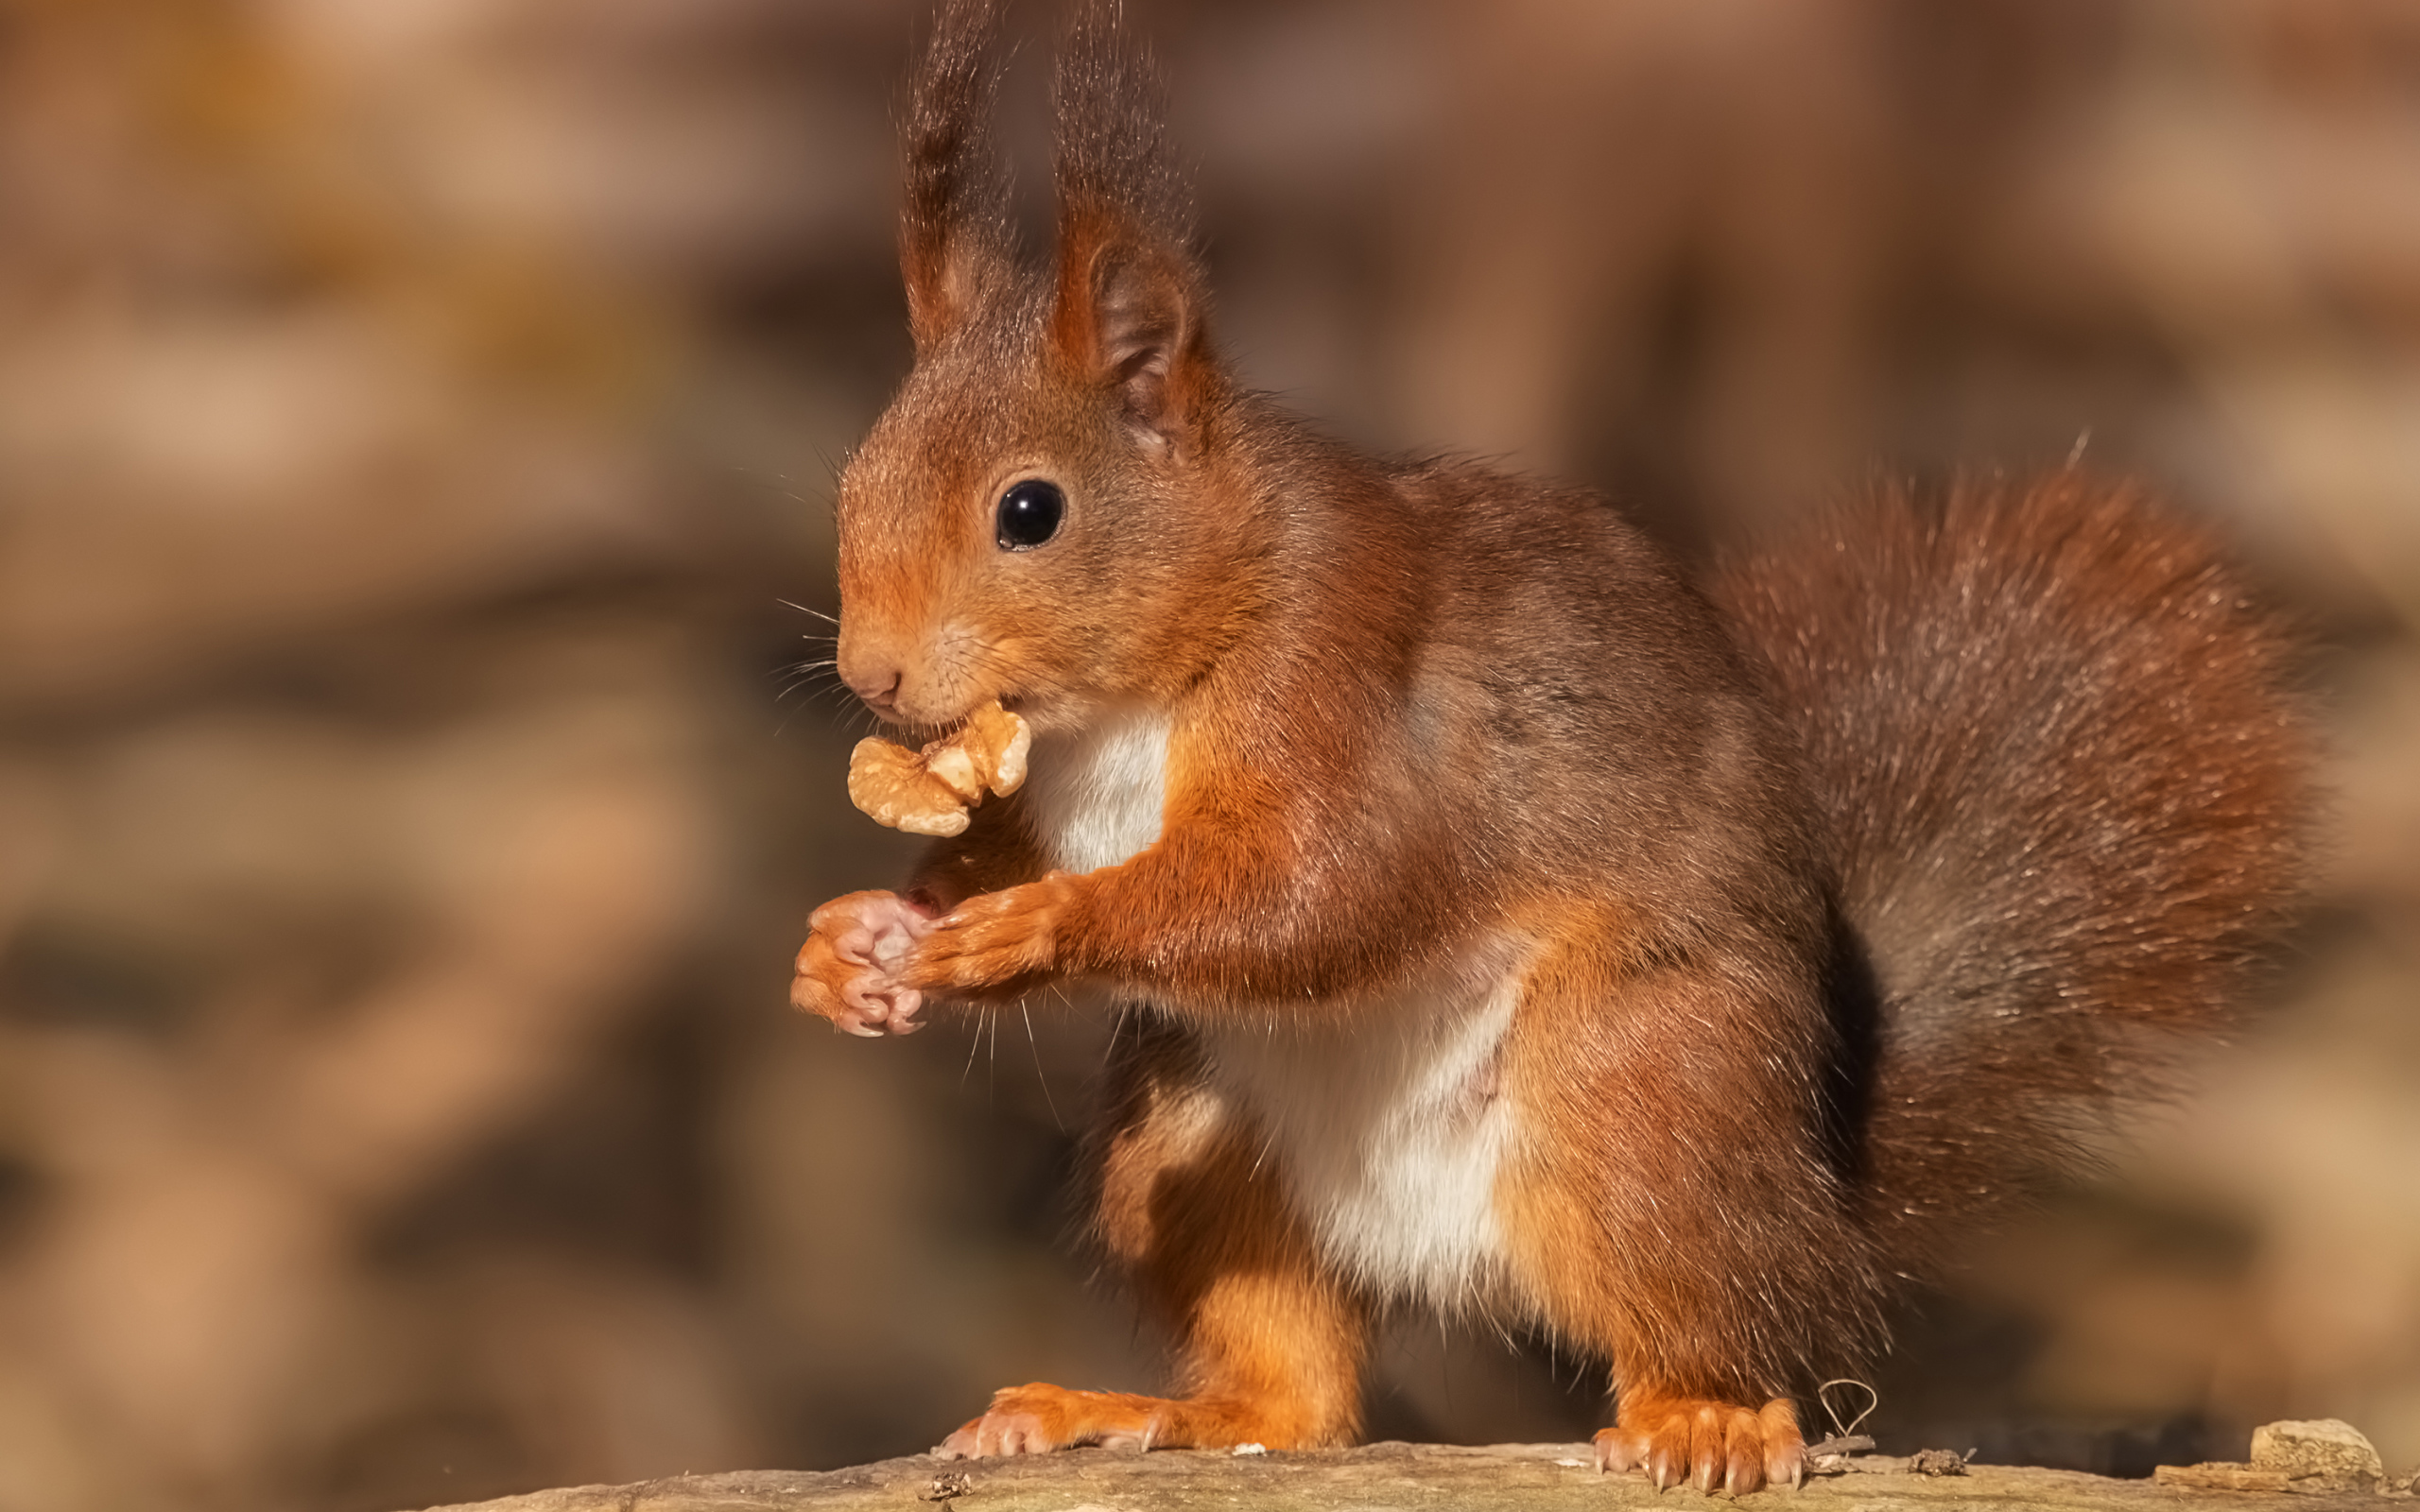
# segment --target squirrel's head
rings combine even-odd
[[[916,355],[913,372],[843,470],[838,497],[839,675],[881,716],[905,725],[945,726],[997,696],[1046,730],[1119,702],[1163,697],[1195,675],[1225,615],[1217,584],[1232,580],[1249,531],[1221,506],[1219,450],[1233,390],[1209,344],[1201,273],[1188,248],[1184,186],[1170,163],[1151,70],[1119,44],[1105,5],[1088,6],[1061,51],[1057,86],[1057,247],[1049,267],[1019,266],[1009,229],[1005,179],[987,143],[996,77],[994,4],[945,0],[915,86],[905,131],[907,180],[901,254]]]

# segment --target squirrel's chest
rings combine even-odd
[[[1381,998],[1299,1011],[1264,1004],[1192,1016],[1214,1062],[1212,1082],[1220,1098],[1266,1141],[1272,1178],[1283,1178],[1322,1254],[1374,1294],[1421,1297],[1445,1307],[1487,1301],[1500,1272],[1504,1246],[1493,1196],[1514,1124],[1497,1069],[1519,991],[1513,952],[1483,947]],[[1169,726],[1160,714],[1136,713],[1036,746],[1024,809],[1036,842],[1056,867],[1084,872],[1126,861],[1157,839],[1162,827]]]
[[[1445,1308],[1488,1302],[1500,1278],[1505,1247],[1494,1194],[1516,1125],[1498,1068],[1519,989],[1514,973],[1483,954],[1376,1003],[1356,1005],[1340,1018],[1230,1022],[1201,1031],[1215,1065],[1212,1080],[1225,1102],[1255,1125],[1322,1253],[1381,1297],[1418,1297]]]
[[[1114,717],[1077,735],[1044,737],[1030,755],[1024,812],[1035,840],[1055,868],[1079,873],[1122,863],[1158,838],[1162,826],[1169,727],[1166,716],[1152,711]]]

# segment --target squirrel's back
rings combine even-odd
[[[1900,1264],[1937,1260],[1956,1232],[2057,1165],[2115,1100],[2161,1089],[2179,1032],[2224,1029],[2304,884],[2312,746],[2292,680],[2295,639],[2235,577],[2208,534],[2131,487],[2068,470],[2030,483],[1963,481],[1930,500],[1887,487],[1780,550],[1737,561],[1715,576],[1713,593],[1769,671],[1783,715],[1800,733],[1813,793],[1832,833],[1852,954],[1841,987],[1850,1011],[1871,1010],[1870,1045],[1846,1094],[1863,1103],[1866,1216]]]

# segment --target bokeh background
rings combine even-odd
[[[1153,1345],[1064,1245],[1064,1177],[1107,1022],[1082,1004],[862,1043],[786,1013],[787,961],[815,902],[897,877],[908,853],[842,801],[853,718],[800,663],[828,654],[832,470],[908,362],[892,260],[893,112],[919,6],[848,0],[0,0],[0,1510],[385,1509],[695,1469],[834,1465],[923,1448],[1010,1381],[1147,1385]],[[2410,0],[1133,0],[1171,70],[1180,136],[1195,155],[1226,344],[1246,375],[1373,447],[1458,446],[1611,486],[1685,552],[1888,470],[2087,463],[2151,476],[2232,530],[2269,586],[2310,619],[2338,799],[2320,901],[2263,1027],[2208,1066],[2203,1096],[2143,1125],[2109,1175],[1990,1247],[1881,1373],[1884,1438],[2116,1469],[2241,1450],[2251,1422],[2342,1415],[2407,1469],[2420,1452],[2420,7]],[[1374,1432],[1461,1439],[1576,1437],[1596,1412],[1590,1366],[1411,1322],[1391,1333],[1371,1393]],[[1045,7],[1030,6],[1006,131],[1040,216]]]

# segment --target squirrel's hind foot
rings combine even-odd
[[[1769,1484],[1797,1487],[1805,1477],[1804,1443],[1789,1401],[1776,1399],[1757,1411],[1707,1399],[1624,1394],[1616,1424],[1594,1435],[1599,1469],[1608,1472],[1642,1469],[1660,1491],[1686,1481],[1703,1493],[1722,1488],[1737,1496],[1759,1490]]]
[[[1243,1402],[1200,1399],[1181,1400],[1126,1394],[1076,1390],[1037,1383],[998,1391],[987,1412],[953,1433],[933,1452],[942,1458],[966,1458],[1045,1452],[1087,1446],[1148,1450],[1158,1448],[1223,1449],[1253,1443],[1271,1450],[1298,1447],[1308,1441],[1302,1430],[1287,1426],[1280,1417]]]

